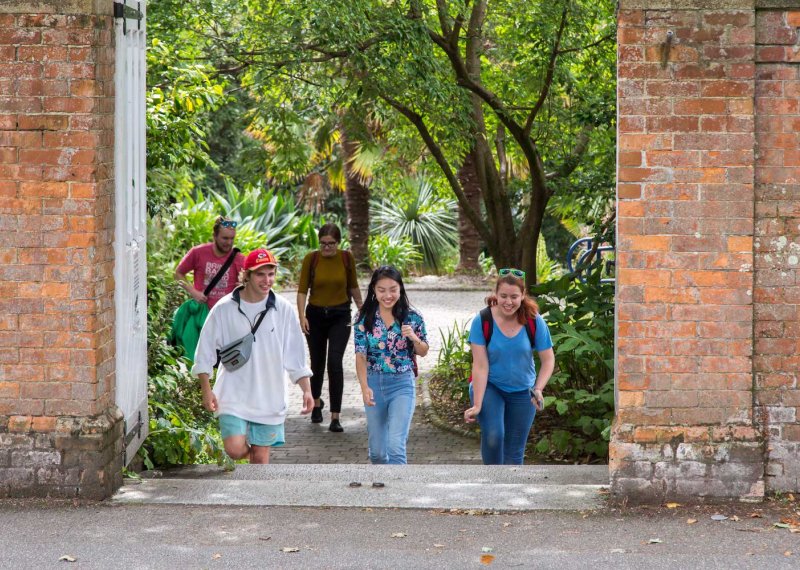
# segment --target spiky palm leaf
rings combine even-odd
[[[442,254],[456,245],[458,241],[456,207],[455,201],[437,196],[430,182],[422,178],[405,178],[402,183],[410,192],[413,198],[405,203],[395,195],[394,199],[387,199],[373,203],[374,230],[396,239],[408,236],[422,251],[425,264],[435,271],[439,271]]]

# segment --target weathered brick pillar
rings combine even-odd
[[[800,491],[800,386],[797,381],[800,374],[800,235],[800,35],[800,3],[796,0],[772,1],[770,10],[758,10],[756,20],[756,169],[755,290],[755,367],[757,416],[765,419],[768,447],[766,478],[768,490]]]
[[[611,490],[618,497],[650,501],[684,497],[753,498],[763,497],[765,449],[761,420],[754,413],[753,335],[754,319],[754,156],[756,141],[754,102],[756,79],[756,12],[754,0],[621,0],[619,16],[618,234],[617,283],[617,412],[610,451]]]
[[[113,22],[111,1],[81,0],[5,0],[0,3],[0,208],[2,232],[0,276],[0,495],[42,495],[103,498],[121,483],[121,418],[114,404],[113,161]]]

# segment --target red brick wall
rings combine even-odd
[[[800,489],[800,426],[798,411],[800,404],[800,387],[797,382],[800,371],[800,237],[800,36],[800,5],[793,10],[758,11],[756,31],[756,201],[755,262],[756,274],[754,294],[755,324],[755,368],[757,411],[766,419],[768,442],[767,487],[774,490],[793,491]]]
[[[112,461],[115,437],[107,436],[118,422],[114,405],[113,262],[113,22],[110,2],[9,0],[0,4],[0,237],[0,456],[0,494],[25,493],[24,488],[39,489],[33,493],[75,494],[81,485],[109,484],[103,467]],[[74,455],[94,449],[93,457]],[[101,6],[102,13],[94,13],[94,5]]]
[[[610,453],[612,489],[618,495],[647,500],[686,496],[742,497],[763,495],[763,448],[760,428],[753,415],[753,295],[754,170],[755,10],[738,1],[682,2],[675,9],[669,1],[622,1],[619,15],[618,122],[617,411]]]

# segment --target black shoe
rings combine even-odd
[[[329,428],[330,431],[339,433],[344,431],[338,419],[332,419]]]
[[[311,418],[311,423],[322,423],[323,420],[322,411],[325,405],[324,401],[320,399],[320,405],[316,406],[312,409]]]

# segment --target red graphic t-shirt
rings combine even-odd
[[[214,256],[213,243],[207,243],[192,248],[184,257],[178,266],[178,271],[185,275],[192,271],[194,276],[194,288],[202,292],[224,264],[230,253],[220,257]],[[209,308],[213,307],[222,297],[229,293],[236,287],[239,273],[243,268],[245,257],[239,252],[230,267],[207,296]]]

